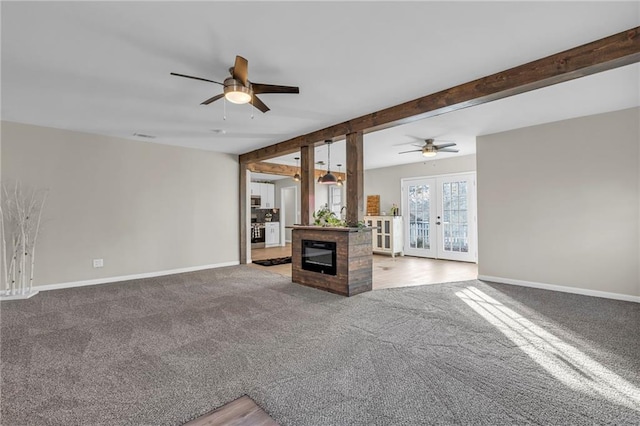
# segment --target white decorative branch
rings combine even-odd
[[[2,192],[3,197],[0,201],[0,223],[2,239],[2,260],[1,265],[3,269],[2,279],[3,283],[0,292],[0,297],[27,296],[33,294],[33,282],[35,266],[35,248],[42,218],[42,213],[47,196],[47,192],[34,190],[24,191],[17,182],[10,193],[5,185]]]

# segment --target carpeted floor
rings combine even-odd
[[[245,266],[239,266],[129,282],[40,293],[30,300],[1,303],[1,424],[6,425],[179,425],[247,393],[281,425],[550,424],[640,424],[640,304],[473,281],[449,284],[382,290],[347,298],[292,284],[283,276]]]

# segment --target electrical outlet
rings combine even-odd
[[[93,259],[93,268],[101,268],[104,266],[104,262],[103,259]]]

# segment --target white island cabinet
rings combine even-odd
[[[271,247],[280,245],[280,222],[265,222],[265,247]]]

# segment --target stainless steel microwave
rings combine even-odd
[[[261,204],[261,197],[259,196],[251,196],[251,207],[254,208],[259,208]]]

